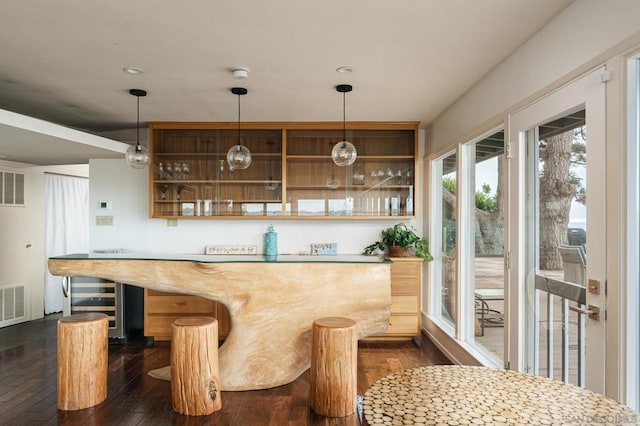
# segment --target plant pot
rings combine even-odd
[[[390,258],[391,257],[414,257],[415,255],[413,249],[409,248],[392,245],[388,249]]]

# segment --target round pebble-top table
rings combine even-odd
[[[534,375],[481,367],[447,365],[422,367],[406,370],[383,377],[368,389],[364,396],[363,411],[368,425],[473,425],[477,424],[492,425],[541,425],[640,424],[640,414],[611,399],[576,386]]]

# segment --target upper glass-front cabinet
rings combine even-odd
[[[237,123],[151,123],[150,128],[150,142],[152,161],[150,169],[150,216],[154,218],[231,218],[264,216],[286,218],[350,218],[401,219],[412,218],[416,212],[414,201],[418,122],[347,123],[346,138],[357,148],[358,158],[352,166],[338,167],[331,160],[331,148],[343,139],[341,123],[243,123],[241,127],[241,143],[251,151],[252,163],[246,170],[233,170],[226,161],[227,150],[238,143]]]

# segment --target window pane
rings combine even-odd
[[[24,203],[24,174],[18,173],[16,174],[15,175],[15,204],[23,205]]]
[[[14,190],[14,174],[4,172],[4,204],[14,204],[14,196],[13,198]]]
[[[473,321],[474,341],[501,364],[503,359],[504,335],[504,206],[503,198],[504,186],[503,156],[504,152],[504,134],[502,130],[474,143],[471,152],[475,153],[470,159],[474,172],[468,184],[473,190],[469,192],[472,198],[468,207],[472,209],[467,216],[471,218],[468,228],[471,234],[468,239],[474,247],[464,251],[471,254],[473,261],[469,266],[473,267],[472,284],[469,288],[472,294],[468,296],[474,300],[470,317]]]
[[[441,262],[442,272],[442,282],[441,293],[442,303],[440,312],[443,319],[454,326],[457,313],[457,278],[456,246],[457,226],[456,216],[457,208],[456,192],[457,174],[457,155],[454,153],[442,160],[442,198],[441,202],[442,210],[442,227],[441,231],[442,241]]]

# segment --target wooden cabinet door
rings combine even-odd
[[[218,319],[218,335],[219,339],[223,339],[228,335],[231,325],[230,315],[224,305],[202,297],[157,291],[155,290],[145,289],[144,318],[144,332],[145,336],[152,337],[157,340],[170,340],[172,331],[171,327],[173,322],[180,317],[189,316],[197,316],[201,315],[214,317]]]

